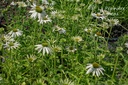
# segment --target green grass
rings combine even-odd
[[[127,10],[127,3],[123,0],[121,2],[118,0],[114,1],[110,0],[110,2],[106,2],[103,0],[102,4],[96,4],[91,0],[82,0],[79,2],[73,1],[73,2],[66,0],[55,0],[56,4],[52,6],[50,5],[46,5],[48,6],[45,10],[48,15],[52,21],[47,23],[40,24],[37,20],[30,17],[32,15],[28,12],[32,9],[30,6],[25,7],[11,6],[7,8],[0,8],[0,10],[4,10],[1,15],[5,18],[6,24],[6,28],[0,28],[0,60],[1,58],[0,65],[0,85],[127,85],[128,75],[127,76],[128,70],[127,71],[128,66],[127,49],[128,49],[125,45],[128,41],[128,36],[126,35],[119,37],[118,41],[113,43],[114,47],[112,49],[108,47],[108,41],[105,37],[105,33],[108,33],[108,35],[112,32],[107,30],[106,28],[101,26],[104,22],[108,23],[109,27],[108,29],[112,29],[114,27],[109,23],[108,19],[118,19],[120,25],[122,21],[127,21],[128,16],[127,15],[128,11]],[[15,49],[8,50],[8,47],[5,48],[5,46],[8,42],[4,41],[3,36],[7,34],[14,29],[18,29],[24,32],[22,35],[14,38],[15,41],[20,43],[19,47]],[[95,74],[93,77],[92,72],[90,74],[86,74],[87,70],[86,68],[88,63],[95,64],[94,68],[102,67],[104,69],[103,74],[98,77]],[[104,8],[112,13],[116,13],[119,15],[111,15],[107,16],[107,18],[102,20],[93,18],[91,14],[101,12],[98,10]],[[36,50],[35,51],[36,45],[44,43],[49,45],[47,46],[52,49],[52,53],[43,55],[43,53]],[[73,37],[77,36],[80,36],[83,40],[79,42],[76,41],[80,39],[73,40]],[[51,14],[51,12],[56,10],[60,13],[53,17]],[[64,33],[60,30],[64,29],[66,32]],[[85,28],[90,30],[86,32]],[[37,3],[41,5],[41,1]],[[48,0],[49,3],[53,0]],[[85,4],[84,7],[80,5]],[[119,7],[123,7],[120,10]],[[115,7],[116,9],[112,9]],[[112,36],[107,36],[110,37]]]

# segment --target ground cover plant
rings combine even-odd
[[[128,10],[127,0],[66,0],[2,0],[0,4],[0,66],[0,85],[128,85],[128,23]]]

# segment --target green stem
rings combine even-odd
[[[117,54],[116,59],[116,61],[114,66],[114,70],[112,76],[112,80],[114,78],[117,65],[119,56]]]
[[[10,48],[10,57],[12,61],[12,50]]]
[[[97,78],[95,74],[95,85],[97,85]]]
[[[126,63],[126,66],[125,64],[122,74],[121,72],[121,76],[119,80],[119,85],[121,83],[123,76],[124,75],[127,68],[128,63]],[[121,54],[122,58],[124,58],[123,54]]]
[[[56,69],[56,55],[54,58],[54,73]]]

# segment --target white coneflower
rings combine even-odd
[[[93,64],[87,64],[86,69],[87,70],[86,74],[92,73],[94,77],[96,75],[98,78],[101,74],[104,75],[103,71],[105,71],[98,63],[94,62]]]
[[[53,39],[48,39],[48,42],[52,43],[50,44],[55,44],[57,40]]]
[[[128,43],[125,43],[125,47],[128,48]]]
[[[61,47],[57,46],[53,46],[53,51],[56,52],[61,52],[62,48],[61,50]]]
[[[101,24],[98,25],[100,26],[104,29],[102,30],[107,29],[109,28],[109,24],[106,22],[104,22]]]
[[[51,11],[51,17],[56,17],[58,13],[56,10],[55,11]]]
[[[77,49],[75,47],[71,46],[69,46],[68,48],[67,46],[67,51],[70,52],[74,53]]]
[[[60,81],[59,85],[75,85],[75,83],[74,82],[69,80],[70,79],[63,79],[65,80],[60,80]]]
[[[57,25],[53,28],[53,31],[57,31],[61,34],[65,34],[66,32],[66,30],[65,29],[60,27]]]
[[[48,17],[48,15],[45,16],[41,18],[43,19],[39,19],[38,22],[41,24],[53,21]]]
[[[112,15],[112,13],[110,13],[110,12],[106,10],[100,9],[100,12],[105,16]]]
[[[42,20],[42,17],[46,16],[46,12],[43,10],[46,9],[42,6],[37,6],[37,5],[33,3],[34,4],[30,6],[32,7],[31,11],[28,12],[32,14],[31,17],[32,18],[36,19],[37,18],[40,20]]]
[[[19,47],[21,45],[17,42],[5,42],[7,43],[3,44],[3,47],[9,50],[15,49]]]
[[[31,7],[32,3],[36,3],[38,1],[34,0],[27,0],[26,2],[29,7],[30,5]]]
[[[20,7],[26,7],[28,6],[24,3],[26,2],[20,1],[22,2],[17,2],[19,8]]]
[[[92,31],[92,28],[85,28],[84,31],[88,33],[92,33],[93,29]]]
[[[13,1],[12,1],[10,5],[17,5],[17,3]]]
[[[1,40],[6,43],[7,42],[11,42],[15,41],[14,38],[13,39],[10,35],[6,34],[1,36]]]
[[[47,0],[42,0],[42,4],[44,5],[48,5],[49,4]]]
[[[106,18],[103,14],[99,13],[92,13],[91,15],[96,18],[98,19],[102,19],[102,20]]]
[[[40,44],[34,46],[37,47],[34,49],[38,51],[38,53],[42,52],[44,56],[46,54],[51,54],[52,53],[52,49],[48,46],[48,43],[44,43]]]
[[[79,14],[75,14],[70,18],[73,20],[78,20],[80,16],[81,18],[81,15]]]
[[[47,85],[44,80],[41,79],[37,79],[36,82],[33,83],[33,85]]]
[[[65,17],[63,14],[59,13],[57,13],[56,17],[60,19],[64,19]]]
[[[72,36],[72,40],[76,41],[74,42],[79,42],[83,41],[82,37],[78,36],[74,36],[73,38]]]
[[[119,24],[119,20],[117,19],[108,19],[108,21],[111,26],[118,25]]]
[[[67,31],[63,28],[62,28],[58,30],[59,34],[65,34],[66,32]]]
[[[37,58],[35,55],[31,54],[32,55],[27,55],[27,58],[29,62],[34,62]]]
[[[24,32],[18,29],[14,29],[8,33],[10,36],[15,38],[15,37],[23,35],[21,34]]]
[[[94,3],[99,4],[103,3],[100,1],[102,0],[94,0]]]
[[[95,36],[102,36],[101,32],[97,32],[96,31]]]

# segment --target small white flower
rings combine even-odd
[[[125,43],[125,47],[128,48],[128,43]]]
[[[100,75],[100,74],[104,75],[103,71],[105,71],[98,63],[95,63],[91,64],[87,64],[86,69],[87,70],[86,74],[92,73],[94,77],[96,75],[98,78]]]
[[[27,55],[27,58],[29,62],[33,62],[38,58],[36,56],[31,54],[32,55]]]
[[[19,47],[21,45],[17,42],[5,42],[7,43],[3,44],[4,48],[7,48],[9,50],[15,49]]]
[[[97,32],[96,31],[95,36],[102,36],[101,32]]]
[[[78,36],[74,36],[73,38],[72,36],[72,40],[76,41],[74,42],[79,42],[83,41],[82,37]]]
[[[57,31],[61,34],[65,34],[66,32],[66,30],[65,29],[60,27],[57,25],[53,28],[53,31]]]
[[[50,44],[55,44],[57,40],[53,39],[48,39],[48,42],[52,43]]]
[[[70,52],[74,53],[77,49],[74,47],[71,46],[67,48],[67,51]]]
[[[74,85],[76,84],[68,79],[63,79],[65,80],[60,80],[60,81],[59,85]]]
[[[55,52],[61,52],[62,48],[58,46],[53,46],[54,53]]]
[[[46,54],[51,54],[52,50],[48,45],[47,43],[45,43],[41,44],[35,45],[36,48],[34,49],[38,51],[38,53],[42,52],[44,56]]]
[[[38,20],[38,21],[40,24],[47,23],[52,21],[48,16],[47,14],[46,16],[42,17],[43,18]]]
[[[92,28],[85,28],[84,31],[88,33],[92,33],[93,29],[92,31]]]
[[[14,38],[22,35],[23,31],[22,31],[18,29],[14,29],[8,33],[11,37],[15,37]]]
[[[102,0],[94,0],[94,3],[99,4],[103,3],[100,1]]]
[[[20,7],[26,7],[28,6],[24,3],[26,2],[20,1],[22,2],[17,2],[19,8]]]
[[[73,20],[78,20],[80,16],[81,18],[81,15],[79,14],[75,14],[70,18]]]
[[[42,4],[48,5],[49,4],[47,0],[42,0]]]
[[[12,1],[10,5],[17,5],[17,3],[13,1]]]
[[[31,7],[32,3],[36,3],[36,0],[27,0],[26,2],[29,7],[30,5]]]
[[[108,19],[108,21],[111,26],[118,25],[119,24],[119,20],[117,19]]]
[[[56,17],[60,19],[62,19],[66,16],[64,16],[65,11],[59,11],[55,10],[57,11],[52,11],[51,13],[51,17],[55,18]]]
[[[101,24],[98,25],[100,26],[104,29],[102,30],[107,29],[109,28],[109,24],[105,22],[104,22]]]
[[[100,9],[100,12],[105,16],[112,15],[112,13],[110,13],[110,12],[106,10]]]
[[[59,31],[60,34],[65,34],[66,32],[67,31],[63,28],[62,27]]]
[[[51,16],[54,17],[56,16],[58,12],[56,11],[51,11]]]
[[[92,13],[91,15],[96,18],[98,19],[102,19],[102,20],[106,18],[103,14],[99,13]]]
[[[2,35],[1,39],[2,39],[3,42],[10,42],[15,41],[14,38],[13,39],[10,35],[6,34],[8,35]]]

